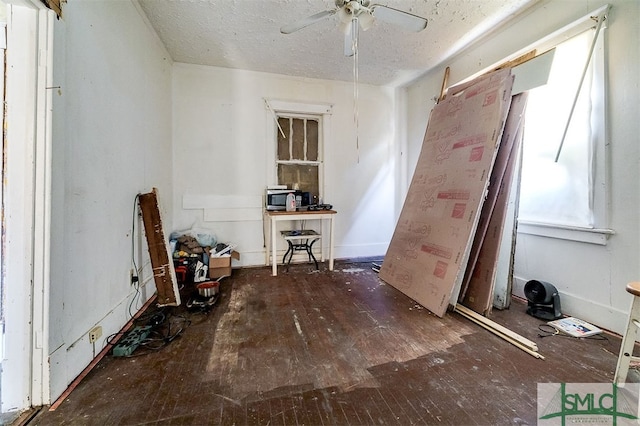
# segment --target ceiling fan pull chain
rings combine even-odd
[[[359,74],[358,53],[358,31],[359,27],[358,22],[358,18],[354,16],[352,20],[351,31],[352,29],[352,48],[354,61],[353,64],[354,90],[354,118],[355,132],[356,146],[357,162],[359,165],[359,113],[358,108],[359,88],[358,90],[359,80],[358,72]]]

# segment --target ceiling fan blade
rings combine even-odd
[[[306,18],[300,20],[291,24],[285,25],[281,27],[280,31],[284,34],[289,34],[299,30],[331,16],[335,14],[337,10],[333,9],[332,10],[328,10],[317,13]]]
[[[426,28],[428,22],[426,19],[416,15],[386,6],[380,5],[372,5],[371,9],[374,17],[382,21],[401,26],[412,31],[418,32]]]

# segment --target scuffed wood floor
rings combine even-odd
[[[310,425],[436,424],[467,425],[536,424],[536,384],[540,382],[611,382],[621,339],[609,335],[607,341],[538,336],[540,321],[525,314],[526,305],[515,300],[509,310],[494,312],[491,318],[536,342],[545,360],[536,359],[451,311],[440,319],[393,288],[383,283],[367,263],[336,262],[335,272],[316,271],[306,263],[280,269],[278,278],[270,276],[270,268],[250,268],[234,271],[233,277],[222,280],[220,301],[209,313],[187,311],[184,307],[165,309],[165,314],[191,321],[182,334],[162,350],[128,358],[104,357],[55,411],[42,410],[29,424],[47,425],[78,424],[165,424]],[[194,287],[183,288],[185,301]]]

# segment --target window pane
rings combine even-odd
[[[294,118],[292,126],[292,160],[305,160],[304,151],[304,143],[305,139],[304,130],[304,120],[302,119]]]
[[[298,184],[300,190],[306,192],[312,193],[312,196],[319,196],[318,165],[298,164],[278,164],[278,183],[281,184],[287,185],[288,188],[293,188],[294,184]]]
[[[278,117],[278,123],[280,127],[277,133],[277,155],[278,160],[290,160],[289,142],[290,122],[289,118]],[[280,129],[283,131],[285,136],[282,135]]]
[[[317,161],[319,148],[318,141],[319,137],[318,128],[318,120],[307,120],[306,127],[307,125],[307,160],[312,161]]]

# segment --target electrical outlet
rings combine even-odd
[[[97,326],[95,327],[89,331],[89,342],[91,343],[95,343],[102,335],[102,328],[101,326]]]
[[[129,281],[132,285],[138,282],[138,277],[134,268],[131,268],[130,270],[129,277]]]

